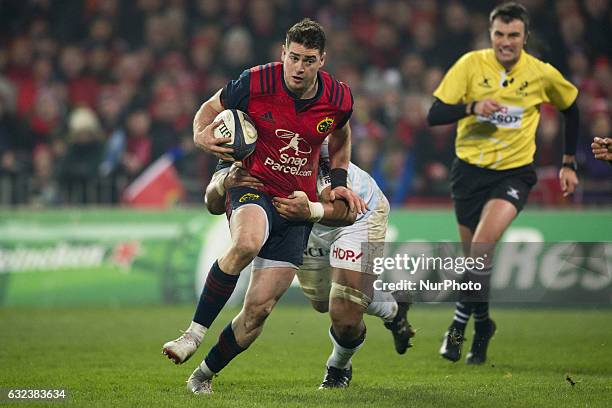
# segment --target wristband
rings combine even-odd
[[[212,177],[210,182],[214,187],[216,192],[221,196],[225,196],[226,191],[224,186],[224,182],[230,170],[230,167],[226,167],[214,173]]]
[[[321,220],[324,216],[324,208],[322,203],[318,202],[313,202],[307,199],[310,215],[307,220],[307,221],[315,223]],[[293,194],[295,197],[302,196],[307,197],[306,193],[302,191],[294,191]]]
[[[347,181],[348,173],[346,169],[340,168],[332,168],[330,171],[331,186],[332,190],[336,187],[340,186],[347,187]]]
[[[318,202],[313,202],[309,201],[308,203],[310,211],[310,216],[308,219],[308,221],[315,223],[319,222],[324,216],[324,208],[322,203]]]
[[[562,167],[566,167],[571,169],[575,172],[577,172],[578,168],[577,163],[575,162],[564,162],[563,164],[562,162]]]
[[[472,101],[470,104],[469,111],[470,115],[474,115],[475,113],[475,106],[477,102],[478,101]]]

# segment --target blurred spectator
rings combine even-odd
[[[449,125],[445,126],[438,126],[430,128],[423,128],[415,135],[414,158],[414,171],[415,175],[414,188],[414,194],[419,196],[442,197],[447,197],[450,193],[449,185],[448,181],[450,172],[450,166],[454,157],[454,126]]]
[[[147,111],[143,110],[138,110],[131,113],[127,118],[126,131],[127,141],[125,151],[122,156],[121,163],[124,171],[132,181],[151,161],[151,140],[150,136],[151,126],[151,118]]]
[[[414,172],[413,159],[409,152],[403,149],[395,147],[391,147],[385,151],[384,155],[378,162],[378,167],[371,173],[388,199],[391,205],[401,205],[406,202],[412,189]]]
[[[94,108],[99,89],[99,85],[96,78],[86,72],[86,59],[85,54],[81,48],[74,45],[64,47],[61,52],[59,62],[60,74],[63,81],[67,84],[69,101],[73,105],[85,105]]]
[[[29,133],[25,131],[23,123],[19,120],[15,114],[15,89],[7,79],[0,77],[0,175],[14,175],[27,172],[31,160],[30,156],[34,146],[34,142]]]
[[[99,121],[94,112],[88,108],[77,108],[69,115],[68,124],[67,146],[65,154],[58,163],[58,175],[61,191],[65,202],[75,204],[92,203],[98,196],[98,185],[97,181],[98,169],[101,162],[104,147],[102,131]]]
[[[252,35],[243,27],[239,26],[230,29],[226,34],[221,48],[223,51],[221,58],[221,63],[225,72],[231,77],[238,77],[244,69],[253,65],[252,42],[253,44]]]
[[[440,60],[443,68],[448,68],[465,53],[472,49],[473,35],[469,25],[469,18],[465,8],[459,1],[453,1],[443,8],[444,18],[444,27],[446,28],[441,35],[440,45],[437,49],[437,54],[442,57]]]

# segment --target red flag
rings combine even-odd
[[[174,204],[185,197],[185,191],[173,164],[172,155],[166,153],[153,163],[137,178],[127,187],[123,194],[123,203],[136,207],[155,207],[166,208]]]

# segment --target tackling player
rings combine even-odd
[[[540,115],[540,104],[547,102],[556,106],[565,116],[565,149],[559,174],[560,183],[565,197],[573,192],[578,183],[575,154],[578,135],[579,115],[576,99],[579,91],[553,67],[526,53],[524,47],[529,34],[529,19],[526,9],[518,3],[511,2],[499,5],[490,13],[490,36],[492,48],[470,52],[461,57],[447,73],[434,93],[435,99],[427,117],[431,126],[457,122],[456,157],[450,174],[452,195],[460,235],[465,255],[476,258],[485,254],[491,255],[495,244],[525,205],[529,192],[537,180],[533,165],[536,131]],[[495,323],[489,317],[488,290],[476,302],[470,301],[468,293],[462,293],[457,304],[454,318],[444,338],[440,353],[443,357],[454,362],[460,360],[465,328],[471,314],[475,319],[475,332],[467,364],[481,364],[485,361],[488,344],[496,329]],[[488,288],[491,262],[483,270],[467,272],[463,279],[480,281]]]
[[[248,113],[258,130],[258,140],[255,151],[243,163],[248,172],[262,181],[262,188],[239,187],[228,190],[228,213],[232,243],[228,251],[214,263],[207,277],[192,323],[182,336],[163,345],[163,353],[178,364],[183,363],[196,351],[206,332],[233,292],[240,272],[253,260],[253,272],[242,310],[223,330],[217,343],[192,375],[190,382],[193,393],[211,393],[211,378],[249,346],[260,335],[265,320],[278,300],[289,286],[302,260],[303,252],[314,220],[294,222],[281,217],[272,204],[271,196],[287,197],[294,191],[304,191],[311,201],[316,201],[316,171],[321,143],[329,134],[333,135],[330,145],[332,189],[331,200],[341,197],[348,201],[351,211],[365,212],[365,203],[345,187],[350,153],[350,119],[353,101],[349,87],[320,69],[325,63],[325,34],[318,23],[305,19],[288,29],[280,63],[270,63],[244,71],[238,79],[231,82],[202,105],[194,118],[194,141],[197,146],[222,158],[232,150],[221,145],[231,139],[216,139],[212,133],[220,123],[212,121],[223,109],[238,109]]]
[[[389,209],[388,201],[373,179],[365,172],[352,163],[348,165],[348,184],[367,204],[370,210],[356,217],[355,213],[348,212],[344,203],[337,201],[333,203],[329,201],[330,185],[328,143],[323,144],[319,165],[317,187],[322,203],[313,203],[300,191],[287,198],[274,198],[274,203],[280,215],[292,220],[308,220],[317,212],[324,215],[313,227],[304,256],[304,262],[297,273],[304,294],[309,298],[314,309],[322,313],[330,312],[332,323],[329,333],[334,349],[327,362],[327,371],[320,388],[344,388],[348,386],[352,377],[352,357],[364,344],[366,329],[363,319],[364,312],[382,318],[386,326],[393,334],[396,351],[401,355],[411,346],[410,339],[415,334],[407,320],[408,302],[398,301],[389,292],[373,292],[373,283],[375,276],[368,265],[362,250],[362,243],[373,242],[384,243]],[[237,185],[257,186],[258,181],[242,169],[235,167],[224,177],[218,177],[216,182],[227,188]],[[206,200],[209,210],[216,215],[222,213],[224,197],[217,194],[218,186],[208,186]]]

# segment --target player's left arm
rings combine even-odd
[[[228,162],[220,160],[216,170],[206,188],[205,192],[204,201],[207,208],[210,213],[215,215],[219,215],[225,213],[225,205],[226,191],[231,188],[236,187],[248,187],[256,189],[263,189],[263,183],[258,179],[250,175],[247,170],[243,168],[241,162],[234,162],[230,166]]]
[[[350,159],[351,145],[351,132],[350,123],[348,120],[341,128],[333,131],[329,138],[329,145],[331,186],[330,199],[332,202],[339,198],[347,201],[350,211],[363,214],[368,210],[367,204],[361,197],[347,187],[348,169]]]
[[[336,200],[332,202],[330,199],[331,187],[327,187],[320,193],[320,202],[311,202],[303,191],[296,191],[287,198],[273,197],[273,203],[280,215],[292,221],[310,221],[332,227],[341,227],[350,225],[354,223],[356,219],[357,213],[350,210],[346,202],[342,200]]]
[[[578,178],[576,173],[577,167],[575,156],[578,138],[580,117],[577,103],[578,91],[576,87],[564,78],[562,74],[549,63],[544,66],[545,71],[544,80],[545,86],[544,90],[545,98],[557,107],[561,111],[564,116],[564,152],[562,160],[562,166],[559,172],[559,178],[564,197],[568,196],[574,192],[578,183]]]

